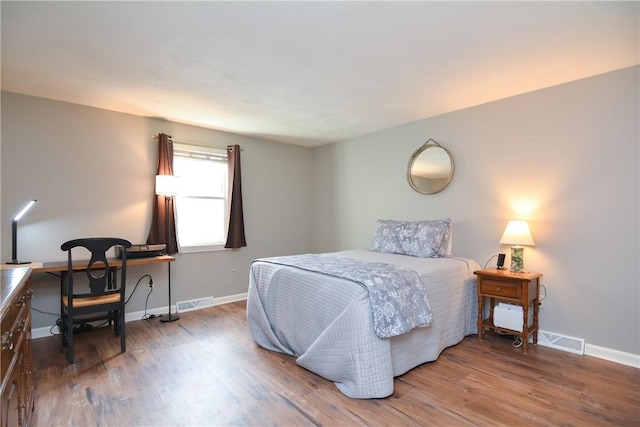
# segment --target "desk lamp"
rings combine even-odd
[[[166,227],[165,232],[165,240],[167,255],[168,253],[169,246],[170,224],[169,220],[170,210],[170,201],[173,196],[179,194],[179,178],[172,175],[156,175],[156,194],[165,197],[165,221]],[[168,289],[169,311],[168,315],[160,317],[162,322],[172,322],[180,319],[180,317],[176,314],[172,314],[171,309],[171,292],[170,263],[168,263],[169,270],[168,271],[169,276]]]
[[[6,264],[29,264],[31,261],[19,261],[17,258],[17,228],[18,222],[33,206],[37,200],[33,199],[12,219],[12,259]]]
[[[500,240],[499,244],[515,245],[511,247],[511,266],[510,270],[514,272],[524,272],[523,261],[523,245],[530,246],[535,246],[535,243],[533,239],[527,221],[510,220]]]

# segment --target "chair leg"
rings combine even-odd
[[[108,325],[110,326],[113,325],[115,334],[115,336],[118,336],[118,330],[119,332],[118,325],[118,311],[112,311],[110,312],[109,313],[109,321]]]
[[[119,309],[118,314],[119,331],[121,343],[121,351],[122,353],[126,352],[125,326],[125,313],[124,308],[120,310]]]
[[[67,347],[68,344],[66,336],[66,316],[64,312],[64,308],[62,308],[61,311],[61,315],[60,322],[58,326],[59,327],[62,344],[63,349]]]
[[[73,328],[73,315],[68,314],[66,318],[66,324],[64,325],[65,333],[67,341],[67,356],[68,364],[74,364],[73,351],[74,340],[73,333],[74,333]]]
[[[114,328],[116,338],[120,336],[123,328],[120,317],[120,310],[117,310],[112,313],[113,315],[112,317]]]
[[[60,305],[60,322],[59,326],[60,334],[62,340],[62,344],[63,348],[67,348],[66,332],[65,328],[66,320],[65,322],[66,314],[64,305],[61,300]]]
[[[71,318],[65,307],[61,303],[61,315],[59,328],[62,341],[63,352],[65,352],[69,364],[73,364],[73,323]]]

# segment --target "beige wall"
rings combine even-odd
[[[497,244],[509,218],[529,220],[536,246],[525,250],[525,268],[544,273],[543,282],[548,293],[540,315],[541,329],[583,339],[588,343],[637,355],[640,351],[639,200],[639,67],[634,67],[435,117],[319,148],[314,154],[315,215],[316,251],[328,251],[370,246],[376,219],[430,219],[450,217],[454,224],[453,253],[473,258],[483,264],[496,253],[505,252],[509,264],[509,247]],[[456,165],[456,175],[445,191],[435,195],[422,195],[410,189],[405,176],[410,155],[430,137],[452,151]]]
[[[79,237],[116,235],[138,243],[145,243],[151,218],[151,208],[157,163],[157,142],[150,137],[162,131],[176,138],[221,147],[236,143],[242,146],[243,193],[248,246],[239,250],[180,254],[172,267],[172,302],[211,296],[222,297],[246,293],[248,285],[248,271],[251,260],[259,257],[306,252],[312,249],[311,210],[311,183],[312,149],[249,138],[175,123],[3,92],[2,96],[1,197],[1,259],[6,262],[11,256],[10,219],[28,200],[35,198],[39,202],[19,224],[19,259],[52,261],[64,259],[59,246],[66,240]],[[148,310],[167,306],[166,266],[130,267],[128,274],[130,291],[142,274],[151,273],[156,287],[148,301]],[[34,278],[35,294],[33,305],[37,309],[53,313],[59,312],[57,278],[39,275]],[[127,312],[143,311],[147,289],[145,280],[127,306]],[[34,312],[34,328],[52,325],[57,317]]]

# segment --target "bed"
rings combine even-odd
[[[255,260],[250,267],[250,280],[247,303],[247,318],[252,337],[261,347],[296,357],[297,364],[333,382],[342,393],[351,398],[381,398],[393,394],[394,378],[425,362],[436,360],[443,350],[462,341],[465,336],[477,332],[477,303],[474,271],[481,267],[471,259],[446,255],[447,242],[438,241],[444,245],[440,256],[422,257],[407,254],[406,248],[390,253],[388,246],[380,252],[379,238],[380,224],[379,220],[373,245],[369,250],[363,249],[288,257],[274,257]],[[386,329],[379,326],[379,316],[373,308],[375,292],[362,281],[348,277],[341,277],[314,270],[306,261],[357,263],[361,266],[385,266],[417,275],[422,291],[426,290],[428,315],[419,312],[405,329],[397,329],[397,323]],[[405,299],[416,302],[415,292]],[[389,301],[383,300],[382,308],[389,308]],[[393,293],[402,292],[403,287],[395,289]]]

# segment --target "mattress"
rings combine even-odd
[[[467,335],[476,333],[477,309],[475,270],[480,269],[478,263],[470,259],[457,257],[435,258],[421,258],[361,250],[351,250],[325,254],[375,262],[394,264],[416,270],[426,287],[433,318],[429,326],[416,328],[407,333],[389,338],[379,338],[374,331],[367,289],[352,281],[292,267],[270,263],[269,259],[253,261],[250,271],[250,280],[247,304],[247,317],[252,336],[259,346],[296,357],[297,364],[335,383],[338,389],[347,396],[354,398],[380,398],[393,394],[393,378],[423,363],[435,360],[444,349],[460,342]]]

